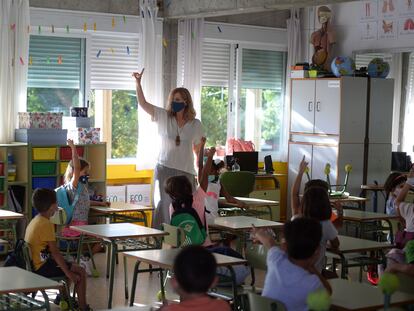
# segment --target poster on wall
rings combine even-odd
[[[414,36],[414,16],[408,16],[399,19],[399,35],[402,37],[410,36]]]
[[[375,21],[371,21],[373,22],[364,22],[360,23],[360,27],[359,32],[361,35],[361,40],[376,40],[378,31],[377,28],[377,22]]]
[[[381,18],[386,19],[390,19],[395,18],[398,14],[398,10],[397,5],[400,5],[399,0],[379,0],[378,5],[378,14]]]
[[[370,20],[375,19],[377,18],[378,6],[378,2],[375,0],[371,0],[369,1],[361,1],[360,4],[361,8],[360,10],[361,16],[361,20]]]
[[[398,15],[401,17],[413,16],[414,14],[414,0],[395,0],[397,1],[397,5]]]
[[[379,39],[387,39],[387,38],[391,39],[396,37],[397,35],[397,30],[398,26],[397,25],[397,21],[395,20],[382,19],[378,27],[378,35]]]

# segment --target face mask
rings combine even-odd
[[[79,182],[86,184],[88,182],[89,176],[90,175],[83,175],[79,177]]]
[[[213,175],[209,175],[208,177],[208,181],[211,182],[216,182],[218,177],[219,176]]]
[[[182,111],[185,107],[185,103],[183,102],[179,102],[173,101],[172,104],[171,109],[172,107],[172,111],[176,113]]]

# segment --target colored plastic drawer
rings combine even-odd
[[[60,150],[60,160],[68,160],[68,161],[72,159],[72,153],[70,147],[61,147]],[[83,157],[84,153],[84,147],[76,147],[77,151],[79,157]]]
[[[66,161],[64,162],[60,162],[60,174],[63,175],[65,174],[67,167],[69,163],[70,162]]]
[[[5,179],[3,175],[1,178],[0,176],[0,191],[4,191],[4,183]]]
[[[32,149],[33,155],[33,160],[55,160],[56,158],[56,148],[34,148]]]
[[[54,177],[33,177],[32,180],[32,188],[34,189],[38,188],[42,188],[55,189],[56,187],[56,178]]]
[[[56,174],[56,162],[37,162],[32,163],[32,175],[52,175]]]
[[[4,200],[5,198],[4,193],[0,193],[0,206],[3,206],[4,204]]]

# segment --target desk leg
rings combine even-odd
[[[148,227],[148,223],[147,218],[145,211],[140,211],[141,214],[144,222],[144,224],[147,228]]]
[[[163,269],[160,269],[159,272],[160,284],[161,294],[161,298],[163,305],[165,301],[166,300],[164,284]]]
[[[107,257],[106,264],[106,277],[108,280],[109,276],[110,265],[111,255],[111,247],[107,242],[106,245],[106,253]]]
[[[78,243],[78,247],[77,254],[76,263],[79,264],[82,251],[83,241],[84,239],[84,235],[82,234],[81,233],[80,238]]]
[[[128,281],[127,264],[127,260],[125,255],[123,255],[124,273],[124,280],[125,296],[125,300],[128,300]],[[125,245],[124,247],[123,245],[123,251],[127,250],[126,249]]]
[[[389,231],[390,239],[391,244],[394,244],[394,242],[393,229],[391,221],[388,219],[384,220],[386,221],[389,227]]]
[[[230,271],[232,283],[233,299],[233,308],[234,310],[238,310],[239,303],[237,294],[237,290],[236,277],[234,270],[232,266],[227,266],[228,270]]]
[[[343,254],[339,254],[341,262],[341,277],[342,279],[346,279],[347,277],[348,268],[347,265],[347,261],[344,255]]]
[[[110,281],[109,290],[108,305],[108,309],[111,309],[112,305],[113,291],[114,284],[115,264],[117,253],[117,245],[115,241],[111,241],[111,252],[110,271],[110,276],[109,274]]]
[[[133,307],[135,293],[137,281],[138,276],[139,268],[141,262],[139,261],[137,261],[135,265],[134,270],[133,279],[131,289],[130,302],[129,306]]]

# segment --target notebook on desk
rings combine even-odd
[[[227,155],[226,158],[226,165],[230,171],[234,163],[234,159],[236,158],[239,165],[241,171],[248,171],[252,172],[256,174],[258,171],[258,154],[257,150],[252,152],[234,152],[233,155]]]

